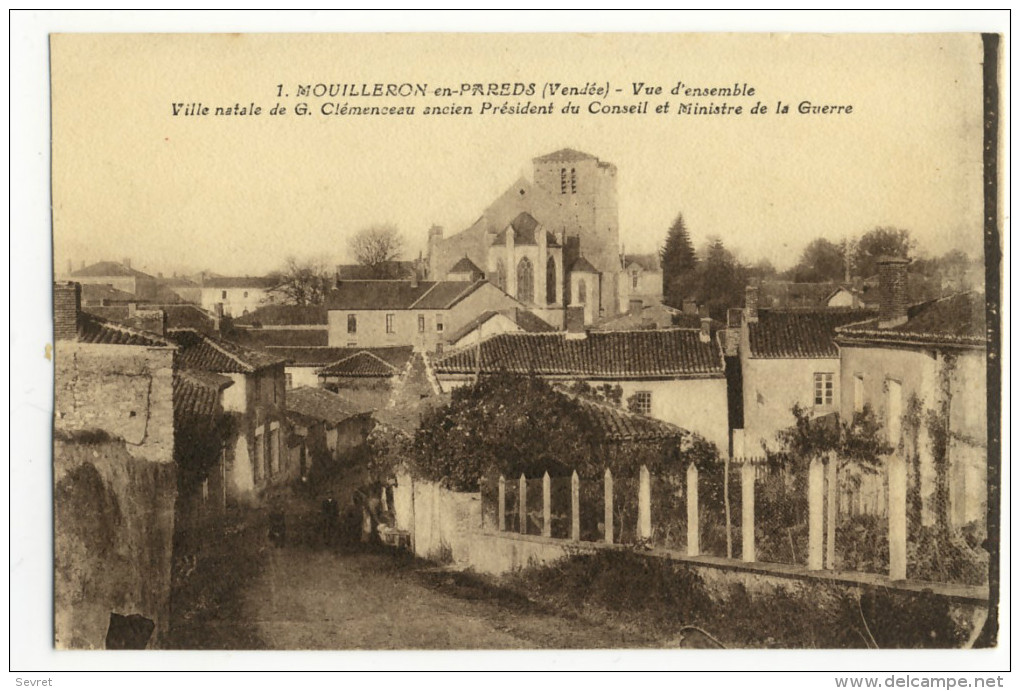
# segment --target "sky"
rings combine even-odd
[[[879,35],[684,34],[404,35],[395,34],[55,35],[52,48],[54,266],[60,274],[72,263],[131,258],[134,266],[155,274],[209,270],[228,275],[261,274],[280,267],[288,255],[331,263],[350,261],[347,239],[361,227],[392,223],[405,235],[410,256],[424,249],[426,230],[435,223],[451,234],[470,225],[518,176],[530,174],[532,158],[567,146],[617,165],[620,240],[628,252],[655,252],[677,214],[682,213],[696,246],[717,235],[746,262],[767,259],[780,269],[791,266],[811,238],[843,239],[882,225],[908,228],[929,256],[959,247],[980,259],[982,213],[981,44],[977,34]],[[456,97],[444,99],[297,98],[297,84],[392,83],[442,85],[480,82],[610,84],[610,97]],[[364,105],[470,104],[471,116],[324,116],[317,111],[323,101]],[[519,115],[477,114],[482,101],[578,104],[582,114]],[[256,103],[264,108],[262,116],[173,117],[172,103],[200,103],[210,107]],[[755,96],[685,98],[667,93],[679,83],[706,88],[748,84]],[[668,114],[585,114],[591,100],[622,105],[671,102]],[[677,115],[677,102],[742,104],[743,116]],[[797,114],[801,102],[853,106],[852,115]],[[276,102],[292,110],[298,101],[308,102],[315,114],[267,116]],[[661,95],[628,96],[636,82],[664,87]],[[792,105],[791,114],[774,114],[777,100]],[[770,109],[765,115],[746,114],[758,101]]]

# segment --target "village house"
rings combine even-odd
[[[54,363],[55,367],[53,476],[54,488],[54,631],[56,648],[104,648],[112,613],[133,612],[149,620],[153,627],[139,645],[157,644],[166,633],[169,620],[169,595],[177,476],[175,464],[174,379],[175,343],[161,336],[114,323],[81,311],[81,285],[74,282],[54,284]]]
[[[663,275],[658,255],[654,254],[621,254],[621,262],[623,273],[620,283],[619,298],[619,312],[624,313],[630,311],[633,300],[640,300],[644,306],[651,306],[661,304],[663,297]]]
[[[451,279],[450,273],[464,274],[464,257],[491,281],[552,325],[562,328],[566,304],[586,305],[587,324],[618,313],[621,266],[615,166],[586,153],[568,148],[532,159],[532,181],[520,177],[484,210],[472,226],[445,239],[443,228],[434,225],[428,232],[427,275],[429,279]]]
[[[763,446],[776,447],[776,434],[794,424],[793,405],[799,405],[814,416],[838,412],[840,399],[840,352],[835,340],[837,327],[874,316],[875,312],[862,309],[815,308],[805,309],[758,308],[758,287],[750,286],[746,289],[745,304],[738,331],[728,331],[735,337],[730,344],[738,349],[742,387],[738,418],[742,418],[743,428],[734,431],[734,454],[739,455],[760,453]]]
[[[134,295],[137,301],[154,300],[157,294],[157,282],[155,277],[132,268],[130,259],[125,259],[121,262],[103,261],[87,266],[81,266],[78,270],[70,271],[70,265],[66,279],[83,285],[95,285],[108,286],[120,291]]]
[[[224,375],[234,383],[224,391],[222,406],[227,413],[236,414],[238,431],[232,448],[227,448],[225,460],[226,492],[228,503],[249,502],[255,500],[259,492],[268,486],[285,481],[296,474],[296,469],[289,467],[284,451],[286,395],[284,359],[240,346],[191,329],[170,329],[167,334],[178,346],[178,363],[182,370],[196,370]]]
[[[322,470],[334,466],[343,460],[345,454],[362,445],[375,424],[372,418],[372,409],[360,406],[335,393],[316,387],[298,387],[288,392],[287,403],[287,415],[292,425],[291,460],[302,478],[307,478],[310,472]]]
[[[264,304],[276,302],[279,298],[274,290],[280,281],[272,277],[234,277],[216,276],[202,278],[200,303],[201,307],[219,316],[238,317],[253,311]]]
[[[442,390],[447,391],[472,383],[478,375],[504,372],[539,376],[550,381],[568,384],[581,380],[594,387],[621,386],[623,404],[632,410],[702,435],[725,452],[728,448],[727,390],[722,350],[710,330],[710,320],[706,319],[701,329],[674,328],[670,329],[608,332],[582,330],[579,308],[572,308],[568,314],[572,329],[565,333],[510,333],[495,335],[479,343],[435,359],[431,367]]]
[[[987,403],[986,366],[988,338],[985,325],[985,295],[970,291],[908,307],[906,284],[907,259],[886,259],[879,261],[881,307],[877,316],[838,328],[836,338],[841,350],[839,408],[845,418],[869,406],[875,413],[899,462],[917,454],[918,469],[910,471],[920,486],[923,522],[931,525],[938,511],[949,509],[954,527],[985,520],[987,503]],[[937,474],[929,422],[941,416],[946,435],[950,507],[937,507],[936,482]]]
[[[487,281],[464,282],[460,281],[341,281],[327,297],[328,323],[328,345],[335,347],[366,348],[411,345],[416,351],[434,352],[442,349],[447,333],[455,332],[468,322],[486,311],[513,309],[523,307],[520,303]]]

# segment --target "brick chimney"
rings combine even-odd
[[[745,289],[745,305],[744,309],[745,317],[745,322],[749,323],[758,321],[759,293],[759,287],[752,285],[748,285]]]
[[[566,308],[566,339],[586,339],[584,306],[571,306]]]
[[[67,340],[77,340],[78,325],[81,312],[81,285],[74,282],[54,283],[54,336],[56,341]]]
[[[701,325],[699,335],[699,340],[703,343],[709,343],[711,339],[711,326],[712,320],[708,317],[702,317],[700,321]]]
[[[895,257],[883,257],[878,260],[879,274],[879,328],[891,328],[907,322],[907,268],[910,263],[909,259]]]
[[[642,312],[643,306],[643,300],[640,298],[629,298],[629,313],[632,315],[638,315]]]

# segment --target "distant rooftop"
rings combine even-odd
[[[340,281],[336,289],[328,295],[326,305],[329,310],[394,310],[417,309],[448,309],[486,283],[485,281],[370,281]]]
[[[986,319],[986,300],[984,295],[974,290],[914,305],[907,309],[907,322],[890,328],[880,328],[878,319],[874,318],[850,324],[838,329],[839,342],[864,341],[895,344],[908,343],[966,347],[986,347],[988,342]]]
[[[877,316],[876,310],[845,308],[821,308],[817,309],[759,309],[757,322],[747,322],[751,358],[839,358],[839,351],[835,341],[836,329],[841,326]]]
[[[110,261],[102,261],[70,273],[71,278],[96,277],[131,277],[154,278],[150,275],[145,273],[131,268],[123,263]]]

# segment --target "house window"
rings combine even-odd
[[[386,314],[385,321],[386,329],[386,333],[390,334],[394,333],[394,314]]]
[[[227,292],[228,291],[224,290],[222,291],[221,292],[221,299],[226,299],[227,297]]]
[[[862,412],[864,408],[864,376],[860,374],[854,375],[853,388],[854,401],[853,403],[855,412]]]
[[[644,415],[650,415],[652,402],[652,392],[648,391],[638,391],[634,394],[633,401],[633,411]]]
[[[287,389],[293,389],[293,377],[292,373],[285,373],[285,384]]]
[[[437,315],[436,320],[436,332],[444,332],[444,326],[443,319],[442,315]]]
[[[248,291],[244,291],[243,296],[244,298],[248,298],[249,296],[249,295]]]
[[[560,174],[561,190],[561,194],[566,194],[567,188],[567,172],[565,168],[561,168]]]
[[[832,405],[833,401],[833,373],[824,372],[824,373],[814,373],[814,403],[816,406],[825,405]]]
[[[571,194],[576,194],[577,188],[576,171],[573,167],[570,171],[570,180]]]
[[[419,314],[418,317],[418,329],[419,333],[424,333],[426,330],[426,320],[425,315]]]
[[[347,333],[357,333],[357,316],[352,314],[347,316]]]

